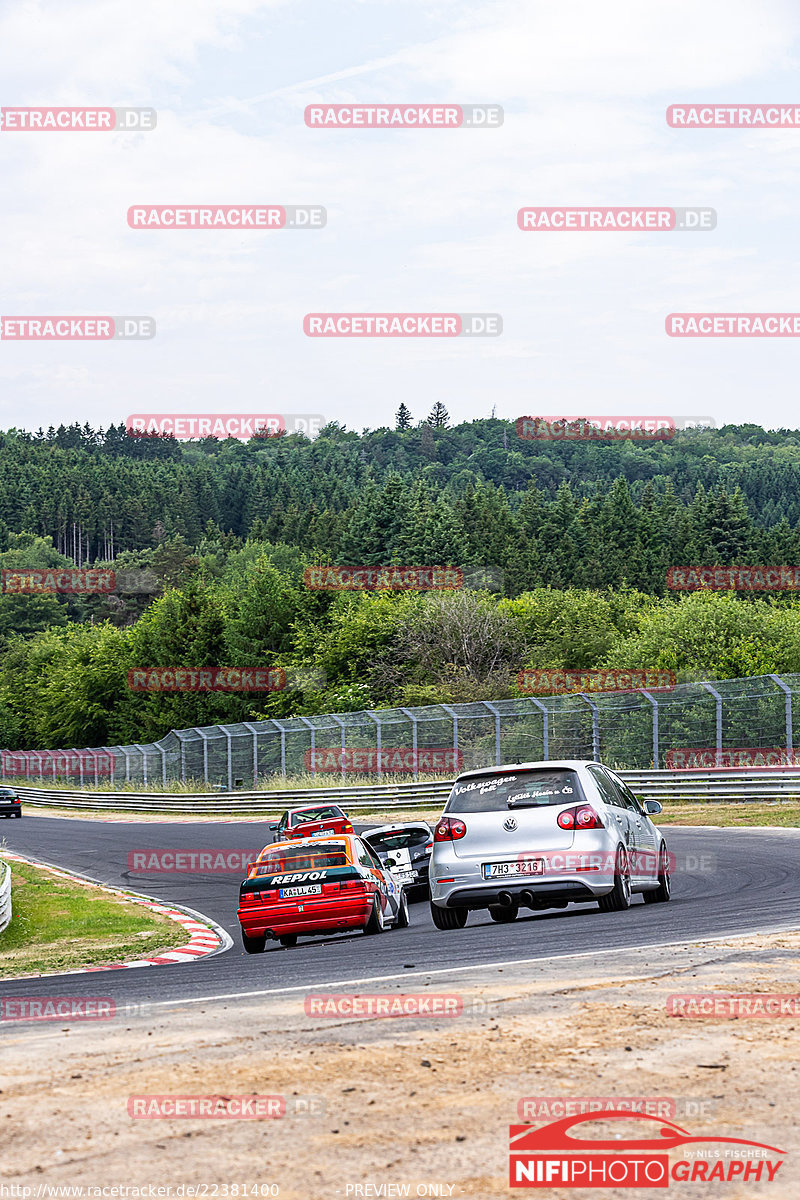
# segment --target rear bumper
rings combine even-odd
[[[612,883],[597,887],[591,887],[586,881],[580,880],[571,881],[560,880],[533,882],[529,881],[508,883],[503,885],[479,885],[466,887],[455,885],[442,896],[440,888],[432,898],[440,907],[478,909],[501,904],[500,895],[511,896],[513,903],[523,906],[545,908],[552,904],[562,902],[590,902],[611,890]],[[522,893],[530,893],[523,901]]]
[[[283,901],[279,903],[239,906],[237,914],[242,930],[250,937],[265,935],[276,937],[291,934],[313,934],[363,928],[369,919],[374,902],[371,894],[364,897],[321,901],[307,898],[301,903]]]

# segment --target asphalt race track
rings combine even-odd
[[[247,956],[241,947],[236,911],[240,874],[145,874],[128,869],[130,853],[153,849],[256,849],[272,839],[264,823],[127,823],[25,816],[3,822],[0,831],[9,850],[79,872],[99,882],[126,887],[162,901],[185,904],[218,922],[235,940],[232,949],[192,964],[78,974],[0,983],[0,996],[71,995],[111,996],[117,1004],[163,1003],[394,976],[410,977],[436,970],[676,942],[759,931],[795,928],[800,922],[800,839],[795,831],[664,829],[668,845],[678,860],[669,904],[646,906],[638,896],[629,911],[603,915],[595,904],[520,916],[512,925],[496,925],[487,914],[471,914],[464,930],[436,931],[426,902],[411,905],[411,927],[366,939],[362,934],[303,940],[292,950],[270,942],[264,955]]]

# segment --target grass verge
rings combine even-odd
[[[64,880],[43,869],[12,861],[12,921],[0,935],[0,979],[74,969],[149,956],[186,943],[188,935],[182,926],[137,904],[100,890]]]

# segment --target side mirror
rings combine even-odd
[[[646,800],[644,803],[644,809],[646,814],[651,815],[655,815],[660,814],[663,810],[663,806],[659,801],[653,800]]]
[[[270,823],[268,827],[270,831],[274,832],[278,830],[279,827],[278,823]]]

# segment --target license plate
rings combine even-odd
[[[543,859],[532,859],[511,863],[483,863],[483,872],[484,878],[489,878],[543,874]]]
[[[321,884],[283,888],[279,889],[279,898],[288,898],[298,896],[321,894],[322,889]]]
[[[332,830],[326,829],[315,831],[310,834],[311,837],[324,837],[329,836],[332,832]]]

